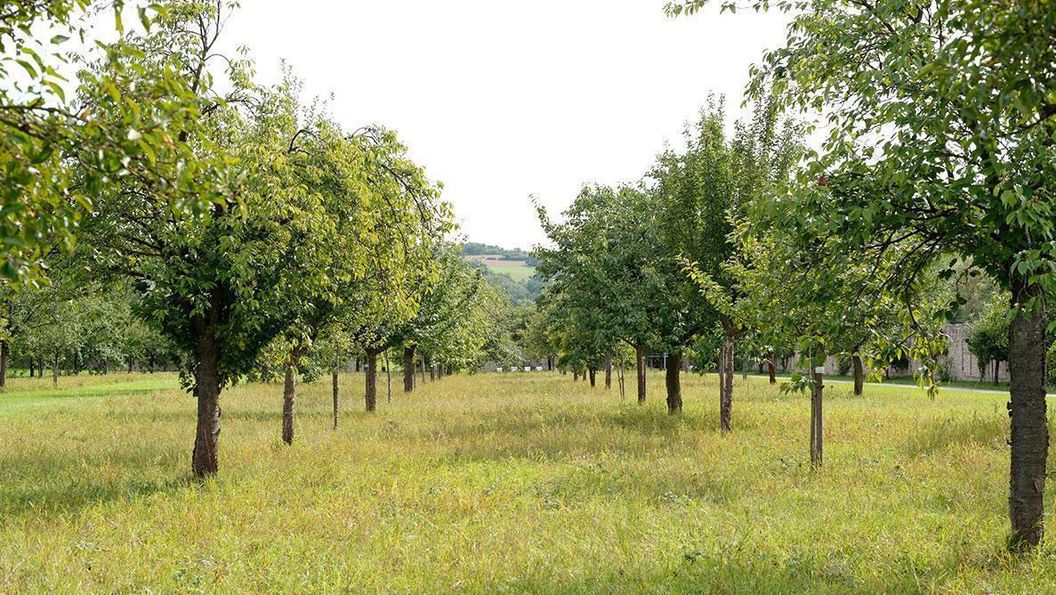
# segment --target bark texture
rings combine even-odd
[[[282,438],[284,443],[288,445],[292,444],[294,436],[294,410],[296,394],[296,370],[294,362],[287,362],[285,369],[285,378],[283,396],[282,423]]]
[[[823,462],[823,394],[824,386],[822,373],[815,371],[814,376],[814,385],[811,398],[810,459],[812,468],[817,468],[821,466]]]
[[[596,385],[596,371],[593,367],[588,370],[589,380],[590,385],[593,389]]]
[[[611,354],[606,355],[604,364],[605,370],[605,389],[611,389],[612,383],[612,358]]]
[[[854,379],[854,395],[861,396],[864,391],[864,366],[860,354],[856,352],[852,354],[852,360]]]
[[[334,367],[332,371],[332,389],[333,411],[333,429],[337,431],[339,416],[339,377],[338,368]]]
[[[0,340],[0,389],[4,388],[6,385],[7,370],[9,357],[9,343],[5,340]]]
[[[218,471],[218,441],[220,430],[220,411],[219,400],[221,389],[221,376],[219,368],[219,350],[215,327],[200,321],[196,323],[195,344],[197,363],[194,373],[195,379],[194,393],[197,399],[197,424],[195,441],[192,456],[192,470],[195,476],[200,478],[215,475]]]
[[[409,345],[404,347],[403,354],[404,380],[404,392],[409,393],[413,391],[415,382],[415,345]]]
[[[776,376],[776,367],[775,356],[771,351],[767,362],[769,375],[769,382],[772,386],[777,383]]]
[[[681,413],[682,409],[682,398],[680,380],[682,354],[678,352],[669,355],[667,363],[666,376],[667,402],[669,414],[675,415]]]
[[[377,385],[377,358],[378,352],[375,350],[367,350],[366,354],[365,371],[365,401],[366,411],[371,412],[376,411],[377,393],[376,395]]]
[[[1015,551],[1026,551],[1041,543],[1044,532],[1044,490],[1049,440],[1047,422],[1046,393],[1046,321],[1043,313],[1019,309],[1017,302],[1021,303],[1037,294],[1035,289],[1020,286],[1014,291],[1013,306],[1018,310],[1010,328],[1009,343],[1010,401],[1008,405],[1011,428],[1011,450],[1009,506],[1012,531],[1010,546]]]
[[[732,410],[735,348],[735,335],[732,325],[725,325],[724,344],[722,350],[722,373],[720,381],[720,432],[725,433],[732,432]]]
[[[639,404],[643,404],[646,399],[646,373],[644,352],[645,350],[644,343],[639,342],[635,346],[636,367],[637,381],[637,399]]]

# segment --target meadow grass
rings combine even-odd
[[[492,272],[502,274],[506,274],[516,281],[523,281],[531,277],[535,274],[535,267],[529,265],[523,261],[490,260],[485,262]]]
[[[685,413],[676,419],[665,414],[660,374],[651,374],[647,405],[555,373],[454,376],[385,402],[383,380],[378,413],[362,413],[361,376],[345,375],[342,426],[331,431],[328,381],[300,386],[296,443],[281,445],[280,385],[245,385],[223,393],[220,477],[200,484],[189,477],[195,405],[170,375],[92,378],[78,389],[65,377],[57,391],[17,384],[0,398],[0,591],[134,591],[721,592],[1043,592],[1056,590],[1056,548],[1050,545],[1019,559],[1005,554],[1008,465],[1006,397],[952,390],[931,401],[914,387],[868,386],[866,397],[853,397],[845,384],[827,389],[824,469],[808,470],[808,398],[781,395],[762,378],[738,379],[732,436],[719,435],[716,378],[685,377]],[[89,396],[112,381],[113,391],[105,398]],[[3,406],[6,399],[23,399],[20,406]]]

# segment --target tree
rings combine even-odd
[[[983,312],[974,320],[970,324],[965,338],[970,352],[977,357],[981,381],[989,364],[994,362],[994,375],[993,379],[995,384],[999,381],[1000,362],[1008,360],[1009,321],[1011,312],[1008,307],[1009,300],[1007,294],[998,293],[986,304]]]
[[[685,131],[687,147],[684,152],[668,151],[662,154],[651,175],[655,182],[665,238],[672,258],[684,260],[700,290],[687,297],[696,312],[705,312],[722,327],[724,340],[720,358],[720,430],[725,433],[732,431],[733,380],[737,337],[747,331],[745,320],[737,315],[738,286],[727,265],[739,257],[733,225],[745,216],[746,205],[761,193],[788,181],[791,168],[803,153],[798,128],[793,125],[780,126],[775,104],[769,97],[758,102],[750,123],[738,123],[731,139],[726,136],[723,102],[713,98],[696,124]]]
[[[179,75],[185,68],[156,68],[139,80],[140,86],[129,96],[128,73],[119,68],[84,70],[77,94],[61,71],[93,60],[136,69],[144,66],[135,43],[114,43],[92,51],[68,51],[71,37],[85,38],[90,32],[75,19],[96,4],[112,9],[117,32],[123,38],[127,35],[122,20],[124,1],[94,2],[90,0],[0,0],[0,80],[0,158],[5,164],[0,175],[5,190],[0,202],[0,237],[6,247],[0,263],[0,279],[37,283],[44,277],[45,259],[54,252],[68,250],[76,240],[79,221],[95,215],[94,202],[103,185],[130,174],[149,180],[171,197],[179,195],[183,206],[201,208],[217,196],[200,192],[195,179],[199,174],[186,143],[174,143],[173,122],[184,120],[188,111],[204,107],[193,84]],[[163,16],[165,7],[138,7],[140,26],[148,32],[153,23],[155,9]],[[173,2],[172,11],[186,13],[190,2]],[[153,93],[157,102],[142,102],[133,96]],[[167,54],[173,63],[181,62],[187,55]],[[40,30],[54,33],[49,39],[38,39]],[[93,93],[104,102],[90,100]]]
[[[647,347],[680,353],[696,330],[693,315],[683,293],[670,288],[688,286],[688,280],[676,261],[664,250],[652,198],[641,188],[586,186],[564,214],[564,222],[554,223],[541,207],[537,207],[542,225],[555,248],[539,248],[533,255],[541,261],[537,273],[548,283],[540,299],[540,307],[552,315],[551,328],[564,352],[558,360],[578,370],[582,367],[598,366],[603,358],[614,353],[618,342],[626,343],[636,351],[638,403],[644,403],[646,396],[646,376],[645,355]],[[677,384],[671,384],[668,393],[669,412],[674,413],[681,411],[681,394]]]
[[[829,133],[811,174],[819,183],[806,185],[786,205],[789,226],[811,227],[812,234],[837,237],[831,246],[848,254],[888,252],[898,246],[908,246],[886,285],[895,291],[911,284],[944,254],[956,251],[1008,289],[1013,317],[1009,335],[1011,446],[1009,507],[1012,529],[1010,548],[1021,552],[1042,542],[1048,434],[1045,397],[1046,316],[1042,306],[1056,291],[1056,158],[1056,45],[1050,43],[1056,29],[1056,14],[1047,3],[997,3],[980,0],[916,3],[824,0],[774,3],[777,8],[796,11],[785,46],[765,55],[763,65],[754,69],[750,91],[757,96],[773,85],[786,106],[822,110]],[[690,0],[667,5],[671,14],[699,10],[708,0]],[[756,1],[756,10],[768,9],[770,2]]]
[[[395,316],[411,313],[420,299],[413,291],[412,281],[433,278],[427,269],[430,247],[449,227],[447,206],[438,201],[439,189],[426,179],[423,171],[406,157],[406,149],[391,132],[372,126],[351,134],[313,109],[301,115],[296,96],[300,86],[289,77],[284,94],[286,133],[290,138],[289,155],[272,184],[292,183],[297,192],[313,198],[304,204],[309,208],[288,218],[285,227],[291,234],[284,275],[293,281],[278,288],[288,321],[280,336],[284,382],[283,411],[283,441],[293,443],[297,369],[322,331],[347,319],[375,313],[379,308],[380,290],[386,292],[386,304]],[[375,284],[368,279],[381,273]]]
[[[171,2],[155,21],[150,35],[134,34],[119,41],[105,59],[83,74],[82,99],[104,118],[123,114],[113,103],[130,104],[140,113],[178,112],[169,122],[164,138],[147,160],[150,167],[131,167],[121,176],[99,186],[94,216],[84,222],[82,233],[92,241],[80,244],[96,269],[128,278],[141,299],[136,309],[186,356],[185,380],[197,400],[198,421],[191,467],[197,477],[212,475],[218,470],[219,399],[222,388],[253,367],[262,349],[290,324],[280,289],[301,283],[284,258],[295,250],[299,228],[310,227],[319,200],[284,177],[293,144],[282,92],[265,93],[251,86],[245,61],[227,60],[227,92],[220,94],[209,67],[216,62],[213,48],[223,27],[225,5],[197,0]],[[133,123],[127,125],[130,137],[139,134]]]
[[[56,68],[65,62],[61,52],[63,44],[74,34],[73,15],[89,5],[89,0],[1,0],[0,6],[0,81],[0,155],[4,164],[1,176],[4,192],[0,204],[0,235],[5,247],[0,275],[8,281],[41,269],[42,259],[58,239],[63,242],[72,239],[72,228],[86,199],[82,194],[68,195],[71,186],[68,169],[62,165],[63,153],[72,148],[80,121],[70,110],[65,97],[65,81]],[[56,29],[56,35],[47,41],[36,40],[30,31],[35,28]]]
[[[485,281],[481,274],[464,259],[460,250],[452,246],[441,246],[436,257],[438,276],[423,295],[419,310],[407,329],[404,344],[416,344],[421,351],[423,365],[434,362],[449,370],[475,369],[489,356],[502,357],[500,353],[505,347],[504,343],[510,336],[509,324],[511,319],[509,299]]]
[[[50,315],[53,311],[48,307],[50,292],[45,289],[14,288],[5,284],[0,286],[0,389],[5,386],[12,353],[12,346],[25,341],[26,335],[31,333],[52,323]],[[19,357],[16,349],[15,356]]]

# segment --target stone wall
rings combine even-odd
[[[956,380],[978,381],[981,374],[978,364],[978,358],[969,351],[966,340],[968,324],[951,324],[946,327],[945,331],[949,339],[947,355],[942,362],[949,366],[951,377]],[[1009,381],[1009,376],[1006,362],[991,362],[985,369],[985,381],[993,382],[995,365],[998,369],[998,378],[1001,383]]]

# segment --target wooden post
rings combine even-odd
[[[810,433],[811,439],[810,452],[812,470],[821,467],[823,462],[823,413],[824,367],[816,367],[814,371],[814,382],[811,401],[811,429]]]

